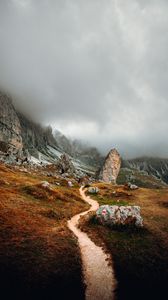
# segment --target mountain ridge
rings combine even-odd
[[[56,163],[62,154],[65,153],[69,155],[73,160],[75,167],[89,172],[89,169],[93,175],[99,166],[100,161],[103,159],[101,155],[96,148],[92,147],[88,147],[84,145],[78,141],[70,141],[66,136],[61,133],[57,131],[53,133],[52,127],[50,126],[45,127],[41,125],[30,119],[22,113],[15,109],[15,108],[10,97],[0,92],[0,106],[1,110],[0,119],[0,152],[9,152],[10,147],[10,153],[15,154],[16,157],[25,156],[31,158],[33,163],[39,164],[42,163]],[[15,141],[18,139],[19,140],[19,144]],[[16,132],[13,132],[15,128],[16,128]]]
[[[127,168],[131,170],[136,170],[141,172],[145,172],[147,175],[151,175],[158,179],[164,181],[162,182],[168,183],[168,159],[164,158],[155,157],[143,156],[144,157],[133,158],[135,159],[123,160],[122,163],[122,168]]]
[[[92,174],[99,173],[105,159],[105,157],[99,153],[96,147],[90,147],[83,144],[78,140],[70,140],[63,134],[57,130],[54,133],[51,126],[46,127],[32,120],[17,110],[14,106],[11,98],[0,91],[0,149],[1,153],[11,153],[18,157],[26,157],[31,158],[32,163],[39,164],[44,163],[56,163],[64,152],[68,154],[72,160],[75,167],[83,172]],[[136,170],[143,173],[154,176],[156,178],[168,184],[168,159],[156,157],[143,156],[131,159],[122,159],[122,163],[121,167],[122,169],[126,168],[132,170]]]

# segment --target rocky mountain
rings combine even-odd
[[[111,150],[105,160],[100,154],[96,148],[85,145],[77,140],[73,141],[69,139],[59,131],[53,132],[51,127],[44,127],[29,119],[24,115],[16,110],[12,103],[12,101],[10,97],[0,92],[0,159],[8,157],[8,162],[9,162],[21,159],[22,161],[28,158],[31,162],[36,164],[57,163],[63,154],[68,154],[75,168],[76,169],[85,174],[89,174],[93,175],[101,169],[100,177],[99,178],[104,181],[115,181],[117,177],[120,165],[120,158],[116,150]],[[137,173],[139,179],[143,175],[151,176],[162,182],[168,183],[168,159],[142,157],[139,158],[122,161],[122,166],[120,179],[125,177],[123,175],[129,172]],[[128,181],[128,177],[124,179]]]
[[[0,95],[0,151],[5,154],[9,154],[9,148],[11,149],[12,155],[12,162],[15,158],[24,160],[27,156],[30,162],[37,164],[50,163],[57,163],[61,156],[65,153],[69,155],[76,169],[87,174],[94,174],[100,166],[101,156],[96,148],[88,147],[77,141],[71,141],[57,130],[53,135],[52,127],[44,127],[27,118],[26,116],[16,110],[12,103],[12,101],[9,97],[2,93]]]
[[[17,113],[18,115],[21,127],[21,134],[23,142],[24,149],[28,149],[30,154],[38,159],[39,157],[39,152],[43,153],[44,155],[47,154],[47,147],[49,146],[54,147],[58,147],[58,145],[53,135],[51,127],[43,127],[39,124],[37,124],[31,120],[30,120],[20,113]]]
[[[100,172],[100,180],[101,180],[108,183],[116,183],[117,178],[120,170],[121,164],[121,158],[117,150],[116,149],[112,149],[108,154],[106,158],[105,159],[104,163]]]
[[[0,150],[11,148],[18,149],[18,150],[23,148],[22,138],[21,131],[21,125],[17,114],[13,106],[11,99],[7,96],[0,93]]]
[[[71,156],[73,156],[73,152],[72,143],[67,137],[58,130],[55,130],[54,135],[54,137],[58,144],[60,149],[65,152]]]
[[[100,167],[104,159],[104,158],[98,151],[95,147],[91,147],[84,144],[80,141],[76,139],[77,140],[71,140],[67,138],[67,137],[57,130],[54,135],[58,145],[61,150],[67,153],[71,156],[78,160],[79,160],[85,164],[91,165],[92,166],[96,168]]]
[[[122,161],[122,168],[124,168],[132,170],[136,170],[143,173],[147,175],[151,175],[160,180],[166,183],[168,183],[168,159],[157,158],[151,157],[143,157],[134,159],[128,160],[126,160]]]

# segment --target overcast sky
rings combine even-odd
[[[0,0],[0,88],[13,96],[16,105],[35,120],[44,124],[50,124],[67,135],[85,140],[105,151],[113,147],[117,147],[121,154],[130,157],[142,155],[158,155],[168,157],[168,6],[168,0]]]

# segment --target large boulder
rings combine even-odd
[[[107,205],[103,205],[97,210],[96,215],[96,217],[100,224],[113,226],[114,225],[134,225],[138,227],[142,227],[143,225],[143,220],[140,214],[140,207],[138,206],[121,206],[111,205],[113,206]]]
[[[97,187],[89,187],[88,189],[88,193],[93,194],[98,194],[99,192],[99,188]]]
[[[101,169],[99,178],[104,182],[111,183],[116,183],[116,180],[118,176],[120,170],[121,164],[121,159],[120,155],[117,151],[116,149],[112,149],[108,154],[106,158],[105,159],[102,169]]]

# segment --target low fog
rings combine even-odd
[[[96,146],[104,153],[113,147],[117,148],[123,156],[128,157],[147,155],[168,157],[168,141],[167,137],[168,127],[167,117],[168,113],[168,58],[168,0],[162,0],[47,0],[0,0],[0,89],[11,95],[17,108],[28,115],[34,120],[45,125],[51,124],[54,129],[61,130],[64,134],[73,138],[77,138]]]

